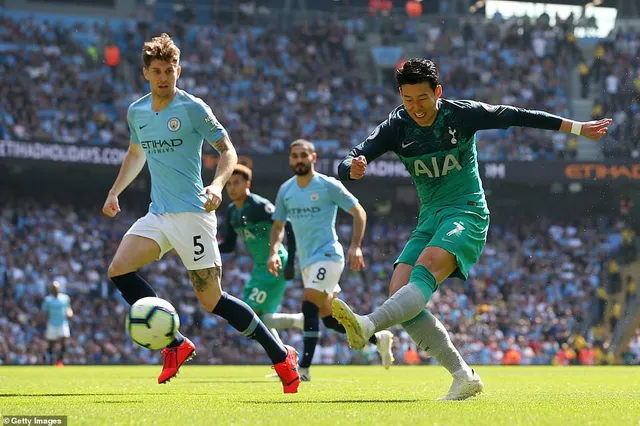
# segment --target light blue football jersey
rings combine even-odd
[[[166,108],[158,112],[152,111],[152,97],[149,93],[132,104],[128,109],[127,118],[132,142],[141,145],[145,152],[151,177],[151,202],[149,211],[156,214],[204,211],[204,204],[206,197],[197,195],[203,190],[202,174],[202,146],[204,140],[212,144],[228,133],[218,121],[210,108],[199,98],[193,96],[178,88],[176,95]]]
[[[279,189],[272,218],[276,221],[290,221],[295,235],[296,247],[301,269],[320,261],[339,261],[344,260],[344,250],[338,240],[335,224],[338,206],[347,212],[359,202],[337,179],[316,172],[308,186],[300,189],[295,176],[286,181]]]
[[[57,298],[52,295],[47,295],[44,300],[42,306],[42,310],[46,311],[48,315],[48,324],[52,326],[62,326],[68,324],[68,320],[66,314],[67,310],[71,305],[69,296],[60,292],[57,297]]]

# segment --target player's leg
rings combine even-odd
[[[287,313],[278,313],[286,288],[287,283],[283,276],[274,277],[264,267],[264,270],[253,270],[251,277],[245,286],[243,294],[243,299],[261,319],[269,329],[281,329],[295,327],[302,330],[304,318],[302,313],[293,314]]]
[[[383,330],[375,333],[369,338],[369,343],[376,345],[376,348],[381,357],[383,367],[388,370],[394,361],[392,349],[394,336],[392,332],[388,330]],[[332,310],[332,301],[338,297],[338,293],[334,292],[325,302],[320,308],[320,316],[324,325],[328,328],[342,334],[346,334],[346,330],[333,315]]]
[[[289,371],[285,379],[282,375],[283,371],[278,371],[278,365],[290,364],[290,368],[297,368],[295,352],[292,348],[284,345],[272,335],[264,324],[247,304],[241,300],[222,291],[221,284],[221,266],[215,266],[198,270],[190,270],[189,275],[196,295],[202,306],[207,310],[227,320],[229,324],[245,336],[258,342],[263,348],[273,363],[285,386],[285,392],[296,392],[299,379],[297,372],[293,375]]]
[[[435,316],[425,308],[414,318],[401,324],[419,348],[425,351],[449,372],[454,379],[454,384],[461,382],[475,382],[477,375],[468,365],[454,345],[446,328]],[[404,263],[398,263],[395,268],[392,277],[389,291],[391,296],[408,283],[414,266]],[[472,383],[471,388],[478,388],[478,383]],[[457,395],[456,391],[451,395]],[[462,394],[469,394],[469,391]],[[473,391],[475,389],[466,389]]]
[[[146,297],[158,297],[151,285],[137,272],[140,268],[160,258],[171,249],[171,244],[162,231],[162,220],[160,216],[149,213],[137,221],[133,225],[124,236],[108,269],[109,277],[121,293],[124,299],[131,305],[140,299]],[[178,346],[184,341],[183,336],[177,331],[176,336],[170,347]]]
[[[180,213],[172,215],[169,219],[175,222],[174,226],[166,226],[167,235],[188,271],[197,298],[205,309],[227,320],[230,325],[247,337],[260,343],[271,360],[282,381],[285,393],[296,393],[300,381],[297,370],[297,354],[292,347],[283,345],[271,334],[264,324],[247,304],[239,299],[222,291],[221,284],[222,271],[220,254],[216,237],[216,220],[215,213]]]
[[[62,366],[64,362],[64,358],[66,351],[66,346],[67,340],[70,336],[69,324],[64,324],[61,328],[61,333],[59,341],[60,347],[59,345],[59,350],[57,360],[57,365]]]

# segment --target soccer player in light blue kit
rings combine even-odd
[[[284,237],[284,228],[287,221],[292,223],[304,288],[302,311],[304,318],[303,340],[304,354],[299,366],[301,381],[310,381],[310,367],[319,337],[319,315],[326,327],[345,334],[345,330],[331,314],[331,303],[341,290],[338,284],[345,265],[344,251],[338,239],[335,227],[338,206],[354,217],[352,240],[347,255],[351,270],[358,271],[365,266],[361,246],[366,224],[366,212],[355,197],[336,179],[316,172],[314,166],[317,156],[314,146],[310,141],[300,139],[290,143],[289,160],[295,176],[286,181],[280,188],[277,195],[270,239],[270,254],[267,267],[271,273],[277,276],[282,264],[278,251]],[[375,344],[382,359],[383,366],[388,369],[393,362],[392,348],[393,334],[386,329],[373,334],[369,341]]]
[[[139,268],[162,257],[168,251],[175,249],[187,269],[197,297],[205,309],[224,318],[235,328],[246,336],[259,342],[265,350],[282,382],[285,393],[296,393],[300,381],[297,370],[297,355],[294,349],[277,341],[255,314],[244,302],[221,290],[221,259],[216,237],[217,223],[215,211],[221,203],[222,191],[237,163],[237,155],[224,127],[219,123],[209,106],[199,99],[177,88],[176,84],[181,72],[179,64],[180,50],[166,33],[146,43],[143,48],[143,73],[152,91],[129,106],[127,117],[131,140],[119,174],[104,204],[103,213],[113,218],[120,210],[117,196],[133,181],[147,161],[151,177],[151,203],[148,214],[136,221],[125,235],[109,267],[109,276],[130,305],[145,297],[157,297],[152,288],[137,272]],[[177,331],[174,341],[162,351],[165,364],[157,382],[165,383],[175,376],[183,363],[195,354],[195,345]],[[212,184],[204,187],[201,176],[202,148],[205,139],[221,154]]]
[[[70,337],[69,319],[73,317],[73,313],[69,296],[61,292],[59,282],[55,281],[51,285],[51,294],[45,297],[42,304],[42,310],[47,313],[47,325],[45,337],[48,342],[48,350],[49,360],[53,365],[54,359],[53,353],[55,344],[59,343],[59,348],[56,361],[56,365],[60,367],[64,365],[63,363],[66,346],[66,339]]]

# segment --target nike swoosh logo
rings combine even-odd
[[[139,129],[142,129],[148,126],[146,125],[142,125],[144,126],[139,126]]]
[[[442,238],[442,241],[452,243],[454,242],[450,240],[445,238]]]
[[[204,253],[202,256],[198,257],[194,257],[193,260],[195,262],[199,261],[200,260],[205,257]]]
[[[298,378],[300,377],[296,377],[296,378],[287,383],[286,382],[286,386],[290,386],[291,385],[300,379]]]
[[[411,142],[404,144],[406,143],[402,143],[402,145],[401,145],[403,149],[415,143],[417,141],[413,141]]]

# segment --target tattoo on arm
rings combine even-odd
[[[221,154],[227,151],[231,148],[231,143],[228,137],[227,136],[223,136],[223,137],[214,143],[213,142],[213,147]]]
[[[219,282],[221,278],[221,267],[217,266],[213,267],[199,270],[194,270],[188,271],[190,278],[194,288],[198,292],[203,292],[207,290],[216,280]]]

